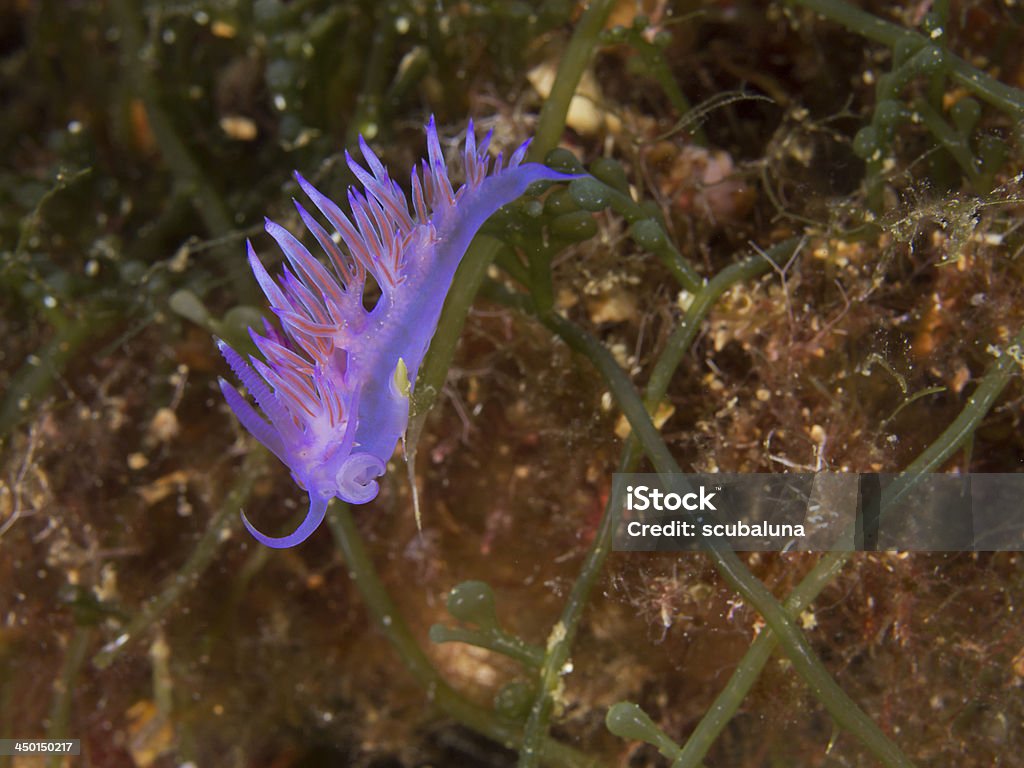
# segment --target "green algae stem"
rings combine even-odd
[[[134,0],[114,0],[111,6],[122,36],[122,52],[129,82],[136,95],[144,106],[149,123],[161,153],[171,172],[179,195],[194,201],[193,206],[211,237],[224,236],[234,229],[232,213],[201,164],[194,156],[187,143],[179,134],[174,121],[160,102],[161,80],[156,76],[152,50],[144,44],[143,10]],[[238,297],[248,304],[256,304],[260,297],[254,281],[250,278],[245,260],[240,258],[229,261],[227,271]]]
[[[140,9],[130,0],[114,0],[112,7],[119,23],[124,44],[124,54],[134,89],[144,104],[155,136],[167,162],[183,190],[194,190],[198,199],[196,210],[213,236],[223,234],[231,229],[231,217],[226,206],[214,189],[199,163],[195,160],[184,142],[178,135],[170,118],[159,104],[156,96],[160,91],[151,71],[147,56],[143,54],[144,36],[141,26]]]
[[[515,723],[504,720],[464,699],[443,680],[417,643],[381,580],[366,549],[347,504],[334,500],[327,517],[328,524],[342,553],[352,579],[363,598],[377,628],[389,641],[409,671],[439,709],[461,723],[509,748],[515,748],[522,739]],[[566,768],[596,768],[603,764],[544,735],[538,747],[538,754],[549,764]]]
[[[476,237],[472,243],[455,276],[413,394],[406,444],[406,458],[418,513],[418,499],[413,475],[417,444],[427,417],[442,387],[468,312],[490,265],[501,249],[501,244],[490,238]],[[614,0],[597,0],[587,8],[575,30],[560,63],[551,93],[543,105],[528,156],[529,161],[539,161],[555,148],[564,129],[570,102],[598,43],[601,30],[614,4]]]
[[[752,605],[780,638],[780,642],[797,672],[838,723],[853,734],[886,765],[898,768],[910,768],[913,764],[902,752],[838,685],[812,649],[806,637],[767,588],[746,567],[729,547],[717,542],[709,542],[707,548],[723,578]],[[660,474],[682,473],[655,428],[642,401],[633,389],[626,374],[602,344],[560,317],[546,317],[545,322],[573,348],[587,356],[603,374],[646,454]],[[530,764],[521,761],[521,768]]]
[[[502,246],[494,239],[477,237],[472,243],[455,276],[434,336],[420,373],[413,398],[409,428],[409,444],[413,447],[410,464],[415,457],[415,448],[427,414],[435,401],[446,376],[467,314],[487,271]],[[542,108],[527,160],[538,162],[555,148],[564,129],[570,102],[598,43],[599,34],[614,4],[614,0],[598,0],[588,7],[575,30],[559,65],[552,91]]]
[[[581,78],[592,57],[607,18],[615,4],[614,0],[593,0],[589,5],[579,21],[559,65],[551,92],[542,106],[532,144],[527,157],[532,161],[540,161],[548,152],[556,147],[564,129],[570,103]]]
[[[96,631],[92,626],[79,625],[74,630],[68,643],[61,674],[54,686],[54,699],[50,714],[46,738],[50,740],[63,740],[71,736],[70,723],[76,683]],[[65,759],[62,755],[53,754],[48,761],[49,768],[60,768]]]
[[[238,474],[238,478],[192,551],[184,566],[170,579],[162,591],[145,605],[127,625],[121,629],[116,639],[108,643],[93,656],[92,663],[98,669],[104,669],[110,666],[125,647],[133,643],[148,629],[161,619],[186,591],[192,588],[211,564],[223,545],[230,537],[224,534],[240,527],[239,512],[250,496],[254,482],[266,468],[266,451],[258,448],[249,452]]]
[[[902,43],[923,46],[927,44],[927,40],[917,33],[882,19],[840,0],[787,0],[792,3],[808,9],[866,38],[893,48]],[[1007,114],[1019,120],[1024,118],[1024,93],[995,79],[952,54],[947,54],[951,78],[960,85]]]
[[[546,730],[552,711],[552,694],[559,682],[561,670],[569,656],[584,609],[610,550],[616,521],[610,499],[604,511],[597,531],[558,622],[564,630],[560,639],[549,648],[542,671],[541,686],[531,709],[524,736],[524,745],[530,749],[521,753],[520,766],[536,765],[538,742]],[[647,407],[653,409],[663,398],[673,374],[692,342],[702,322],[716,301],[729,286],[764,273],[769,269],[769,262],[763,258],[746,260],[723,270],[700,292],[689,308],[680,327],[675,331],[659,357],[646,394]],[[631,435],[623,449],[617,471],[628,472],[635,469],[641,457],[639,441]],[[795,241],[788,241],[768,251],[770,255],[785,260],[785,254],[795,248]],[[632,390],[627,379],[627,390]]]
[[[544,650],[537,646],[529,645],[517,637],[496,629],[481,631],[441,625],[434,625],[431,629],[429,635],[432,642],[436,643],[459,642],[494,651],[517,661],[526,667],[541,668],[544,658]]]
[[[693,293],[698,292],[703,284],[703,280],[690,260],[681,253],[665,232],[662,222],[651,216],[650,203],[638,204],[630,195],[595,177],[588,177],[571,182],[568,193],[576,203],[587,210],[598,210],[609,207],[633,225],[630,232],[637,244],[654,254],[670,271],[681,287]]]
[[[959,449],[966,444],[1006,387],[1017,364],[1009,355],[1004,354],[994,361],[959,416],[907,468],[900,478],[889,488],[882,502],[883,507],[896,503],[913,485],[921,475],[935,471]],[[739,708],[760,674],[778,643],[777,636],[770,630],[759,635],[741,660],[726,686],[716,698],[687,741],[672,768],[696,768]],[[825,555],[784,601],[784,607],[791,617],[797,617],[840,572],[853,553],[833,552]],[[1015,335],[1013,344],[1024,344],[1024,328]]]
[[[361,135],[372,141],[381,132],[381,127],[387,119],[386,111],[387,103],[382,100],[388,77],[388,72],[394,57],[396,41],[395,17],[399,15],[400,4],[392,2],[382,2],[377,5],[377,16],[370,46],[370,54],[365,70],[363,85],[356,102],[356,113],[350,121],[345,143],[353,147]]]
[[[709,542],[707,547],[720,573],[761,615],[778,636],[795,669],[838,723],[853,734],[887,766],[910,768],[913,764],[902,752],[836,683],[827,669],[814,653],[807,639],[767,588],[746,567],[731,549],[716,542]],[[659,473],[677,473],[681,471],[652,423],[644,403],[634,390],[629,378],[602,344],[571,323],[557,315],[547,314],[540,317],[541,321],[577,351],[587,356],[603,375],[639,442]],[[553,695],[569,653],[564,639],[572,637],[589,593],[589,585],[583,589],[582,599],[576,603],[576,587],[582,581],[590,563],[590,554],[565,610],[571,622],[559,622],[565,629],[563,641],[555,643],[542,670],[541,691],[530,714],[520,757],[520,768],[536,765],[537,753],[536,736],[545,731],[554,706]],[[591,551],[603,562],[614,526],[614,511],[608,506]]]
[[[430,412],[443,386],[468,313],[490,266],[503,246],[498,240],[484,236],[477,236],[473,241],[456,273],[443,307],[441,317],[420,371],[411,398],[409,419],[406,434],[403,438],[403,448],[407,469],[407,474],[413,497],[414,512],[418,527],[421,521],[418,492],[415,476],[418,443]]]
[[[97,312],[84,319],[75,322],[67,321],[43,347],[21,366],[13,377],[0,407],[0,438],[6,436],[30,411],[33,406],[38,406],[60,378],[69,361],[81,350],[90,339],[102,336],[115,320],[113,313]]]
[[[622,739],[632,741],[643,741],[656,747],[663,756],[672,760],[681,749],[637,704],[630,702],[619,702],[610,707],[606,716],[606,727],[612,733]]]

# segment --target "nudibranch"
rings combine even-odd
[[[249,265],[281,326],[280,332],[265,320],[262,334],[249,329],[261,357],[247,360],[220,340],[217,346],[261,411],[262,415],[232,386],[221,378],[220,389],[241,424],[290,469],[295,482],[309,494],[309,513],[295,531],[280,538],[262,534],[241,514],[245,526],[258,541],[273,548],[289,548],[307,539],[322,522],[332,496],[358,505],[374,499],[378,492],[378,481],[408,425],[410,395],[457,268],[475,233],[494,212],[521,196],[534,181],[567,181],[575,177],[535,163],[523,163],[529,141],[521,146],[504,162],[502,153],[493,158],[487,153],[490,133],[477,145],[471,120],[463,149],[465,183],[456,190],[450,181],[433,117],[426,127],[428,157],[411,173],[411,209],[402,190],[361,136],[359,144],[366,168],[346,153],[346,162],[362,188],[348,190],[349,215],[296,172],[297,183],[333,231],[333,235],[297,201],[298,214],[326,257],[325,265],[287,230],[267,219],[266,230],[280,248],[287,262],[277,280],[271,277],[248,242]],[[369,310],[363,303],[368,274],[376,284],[380,295]]]

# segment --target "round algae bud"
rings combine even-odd
[[[658,222],[653,219],[642,219],[633,224],[631,230],[631,235],[635,242],[647,251],[657,251],[665,245],[666,241],[666,236],[664,231]]]
[[[885,99],[878,102],[875,111],[875,122],[882,126],[890,127],[908,116],[908,111],[904,105],[893,99]]]
[[[636,704],[629,702],[619,702],[610,707],[606,716],[606,726],[610,732],[622,739],[657,744],[664,739],[661,731],[646,713]]]
[[[544,212],[551,216],[555,216],[578,211],[579,207],[567,189],[559,189],[547,197],[544,204]]]
[[[597,226],[591,214],[586,211],[576,211],[578,212],[564,214],[553,219],[550,225],[550,232],[554,236],[575,241],[587,239],[594,236],[597,232]]]
[[[518,679],[505,685],[497,693],[494,700],[494,709],[499,715],[516,720],[523,719],[528,712],[535,696],[535,688],[526,682]]]
[[[590,172],[593,176],[614,189],[625,194],[629,194],[629,182],[621,163],[611,158],[597,158],[590,164]]]
[[[582,173],[584,170],[583,166],[574,154],[568,150],[563,148],[557,148],[548,153],[545,159],[545,165],[554,170],[566,173]]]
[[[544,205],[540,200],[532,199],[525,202],[522,207],[523,213],[530,218],[538,218],[544,213]]]
[[[486,629],[495,628],[497,624],[494,595],[490,586],[483,581],[471,580],[456,585],[449,594],[447,602],[447,607],[450,614],[457,619],[473,624]]]
[[[609,197],[605,186],[593,178],[581,178],[572,181],[569,186],[569,192],[576,204],[584,210],[594,212],[602,210],[608,205]]]
[[[862,128],[858,131],[854,138],[853,147],[854,154],[865,160],[869,160],[880,148],[879,138],[877,129],[870,125]]]

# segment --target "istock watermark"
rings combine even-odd
[[[681,509],[689,511],[717,511],[712,501],[717,492],[713,491],[709,493],[704,485],[700,486],[697,492],[692,492],[681,494],[670,492],[666,493],[657,488],[652,488],[646,485],[630,486],[626,487],[626,509],[632,511],[677,511]]]
[[[686,551],[699,549],[711,539],[724,540],[737,551],[1024,551],[1024,474],[913,475],[820,472],[812,474],[615,474],[612,486],[613,501],[619,516],[613,547],[627,551]]]

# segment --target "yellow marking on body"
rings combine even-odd
[[[394,374],[393,379],[396,391],[403,397],[409,398],[411,390],[411,385],[409,380],[407,367],[403,359],[399,357]]]

